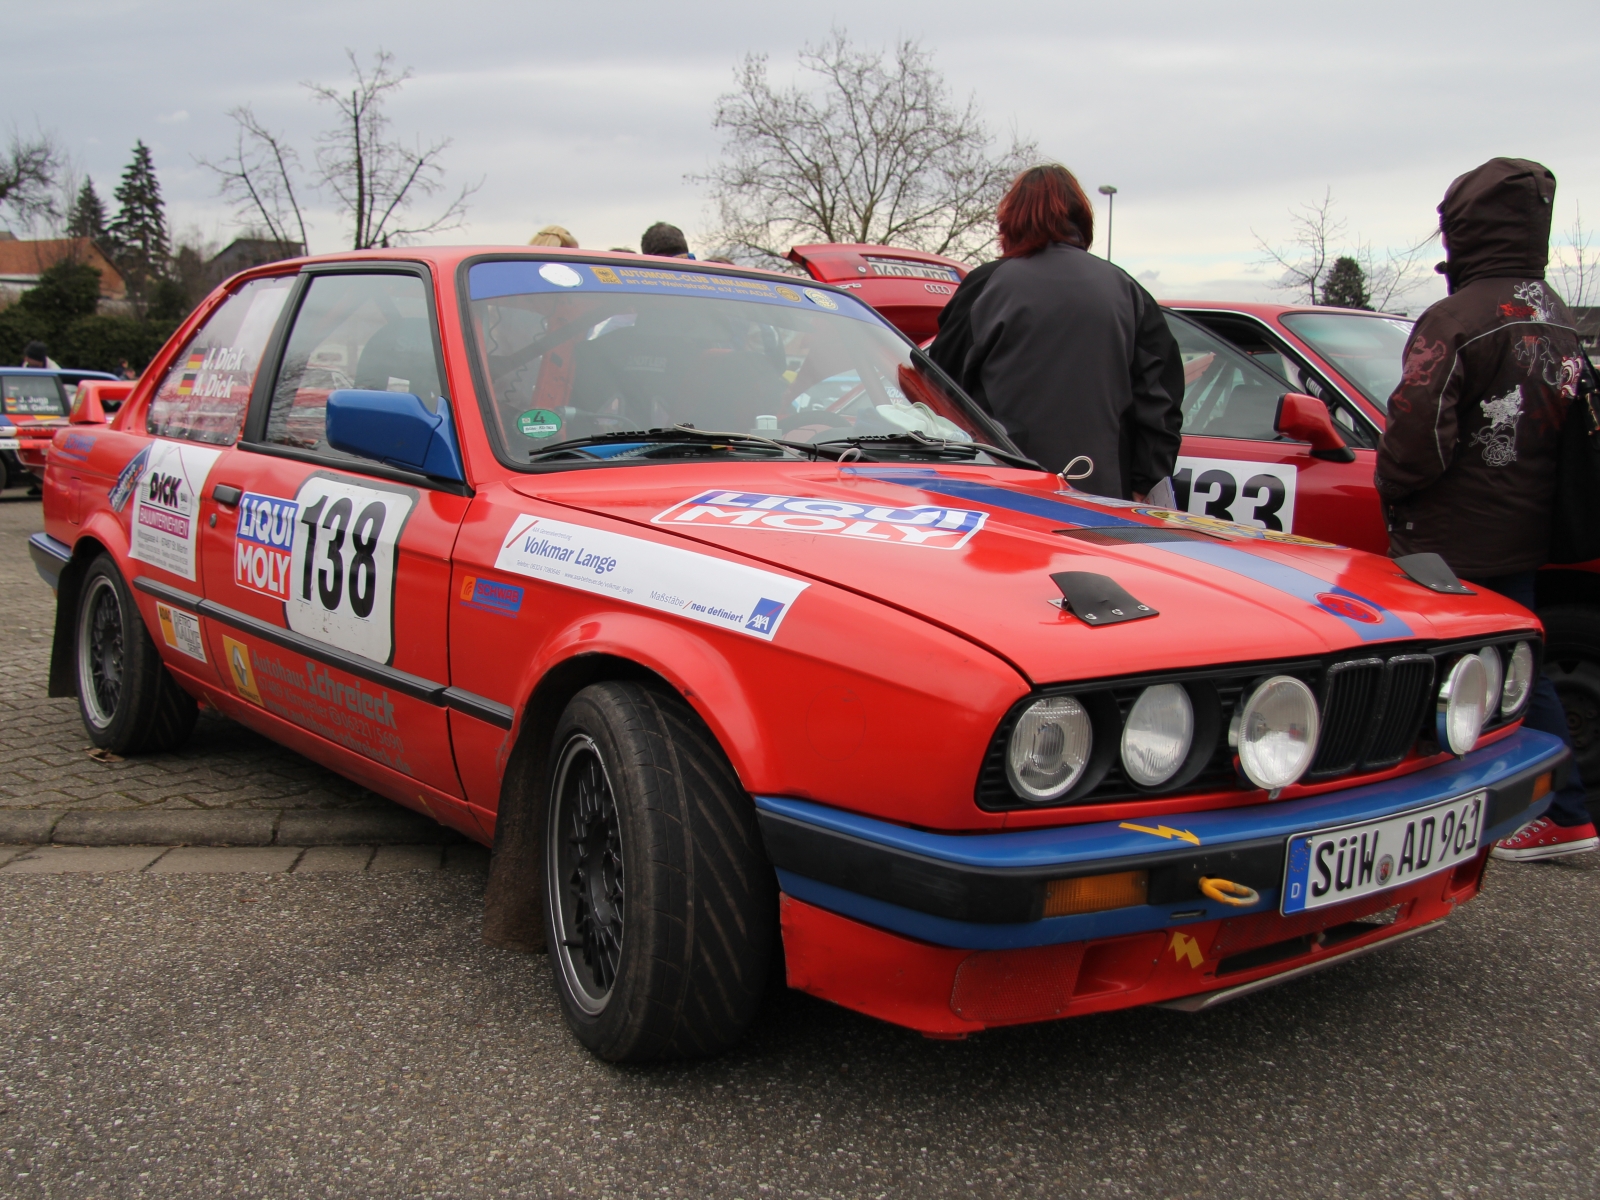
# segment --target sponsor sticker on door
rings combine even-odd
[[[1226,459],[1178,457],[1172,478],[1177,509],[1197,516],[1213,518],[1275,532],[1292,532],[1296,495],[1297,470],[1293,465]]]
[[[159,440],[148,446],[148,456],[132,487],[133,504],[130,531],[130,556],[192,581],[196,579],[196,547],[199,525],[199,507],[206,477],[221,451],[216,448]]]
[[[294,500],[246,492],[239,501],[235,540],[234,584],[284,600],[288,600],[288,584],[296,522],[299,506]]]
[[[494,564],[497,569],[609,597],[766,640],[772,640],[798,596],[810,585],[803,581],[707,555],[607,531],[521,514],[513,519]]]
[[[167,646],[202,662],[207,662],[198,616],[158,601],[157,606],[158,620],[164,641]]]

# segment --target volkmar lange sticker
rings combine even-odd
[[[524,514],[516,516],[505,537],[495,563],[496,569],[598,594],[771,641],[798,596],[810,585],[805,582],[771,572],[634,537]]]

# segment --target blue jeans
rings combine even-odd
[[[1540,673],[1523,721],[1526,727],[1559,736],[1571,749],[1569,729],[1563,706],[1551,681]],[[1566,784],[1556,792],[1548,815],[1555,824],[1567,827],[1589,824],[1592,819],[1586,805],[1586,794],[1577,766],[1574,761]],[[1527,571],[1491,578],[1470,579],[1466,582],[1498,593],[1530,609],[1535,607],[1535,572]]]

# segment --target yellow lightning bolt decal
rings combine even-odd
[[[1119,827],[1148,834],[1170,840],[1176,838],[1194,845],[1201,845],[1201,839],[1190,831],[1171,828],[1165,825],[1160,825],[1154,828],[1133,823],[1122,822]]]
[[[1188,961],[1191,969],[1200,967],[1203,961],[1203,955],[1196,940],[1183,932],[1174,932],[1168,948],[1172,950],[1176,962]]]

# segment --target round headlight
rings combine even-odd
[[[1534,655],[1528,642],[1519,642],[1512,651],[1501,691],[1501,713],[1507,717],[1515,715],[1523,706],[1531,693],[1534,673]]]
[[[1037,700],[1022,713],[1011,736],[1008,751],[1008,775],[1013,787],[1026,798],[1037,801],[1055,800],[1069,790],[1082,774],[1089,759],[1093,738],[1090,717],[1084,706],[1073,697],[1051,697]]]
[[[1232,738],[1244,773],[1256,786],[1272,791],[1294,783],[1310,766],[1316,747],[1319,731],[1319,717],[1314,695],[1302,681],[1288,676],[1275,676],[1258,685],[1240,712]]]
[[[1440,689],[1437,702],[1437,732],[1439,743],[1457,755],[1467,754],[1475,745],[1485,720],[1487,674],[1481,657],[1469,654],[1458,660],[1451,669]]]
[[[1492,720],[1500,704],[1502,685],[1502,665],[1499,651],[1493,646],[1482,648],[1478,655],[1485,669],[1485,693],[1484,722]]]
[[[1142,692],[1130,711],[1122,732],[1121,757],[1124,768],[1131,779],[1139,785],[1153,787],[1166,782],[1182,767],[1191,746],[1194,730],[1193,707],[1185,689],[1176,683],[1150,686]]]

